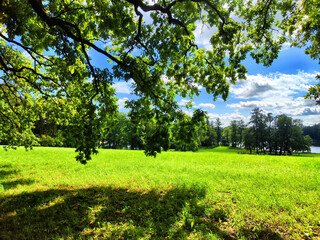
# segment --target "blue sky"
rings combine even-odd
[[[306,94],[309,87],[317,82],[315,77],[320,70],[320,65],[305,54],[303,49],[292,48],[285,44],[279,56],[269,68],[257,64],[250,57],[243,62],[248,69],[247,80],[238,82],[230,87],[230,93],[226,102],[220,99],[214,102],[212,96],[207,94],[204,89],[200,89],[201,91],[200,97],[194,99],[194,107],[203,109],[208,112],[210,119],[214,120],[219,117],[225,126],[229,125],[230,121],[235,120],[243,120],[248,123],[250,116],[250,112],[254,107],[258,107],[262,109],[266,112],[271,112],[274,116],[284,114],[303,121],[304,125],[312,125],[320,122],[320,106],[315,106],[315,101],[310,100],[306,100],[302,97]],[[118,99],[119,110],[126,113],[128,110],[124,108],[124,101],[132,98],[130,87],[130,82],[116,82],[115,85]],[[195,31],[196,43],[201,47],[210,49],[209,39],[212,32],[208,29],[204,28],[199,25]],[[102,56],[97,53],[92,53],[90,57],[99,65],[107,60],[101,58]],[[185,109],[184,106],[187,103],[188,99],[177,98],[181,107],[186,113],[191,114],[194,109]]]

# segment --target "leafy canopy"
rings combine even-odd
[[[115,91],[112,85],[115,81],[133,81],[132,92],[137,97],[127,102],[132,121],[139,122],[154,121],[159,129],[151,132],[148,138],[146,154],[153,155],[168,148],[168,140],[172,126],[175,121],[185,121],[185,117],[175,99],[176,95],[193,98],[199,94],[198,86],[202,86],[216,99],[220,94],[223,99],[227,98],[230,84],[235,84],[238,79],[245,79],[246,69],[241,63],[249,53],[259,63],[269,66],[278,55],[282,45],[286,40],[299,47],[307,46],[306,53],[319,60],[319,14],[320,4],[318,0],[295,1],[291,0],[166,0],[158,1],[136,0],[57,0],[1,0],[0,5],[0,66],[1,70],[0,91],[0,113],[1,139],[12,145],[31,146],[34,139],[31,131],[35,120],[50,110],[58,123],[71,129],[70,133],[77,141],[78,160],[83,163],[90,159],[91,154],[96,152],[96,147],[101,133],[108,130],[108,125],[117,110]],[[204,24],[212,28],[211,50],[204,49],[196,44],[194,33],[197,24]],[[97,52],[106,58],[101,67],[93,66],[89,51]],[[197,124],[204,120],[205,113],[198,109],[189,124]]]

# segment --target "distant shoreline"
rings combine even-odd
[[[320,146],[311,146],[310,149],[311,149],[311,153],[318,153],[319,155],[320,151]]]

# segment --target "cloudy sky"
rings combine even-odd
[[[261,65],[257,65],[250,57],[243,62],[248,69],[247,80],[243,81],[238,81],[236,85],[231,86],[229,96],[227,102],[220,99],[214,102],[212,96],[208,95],[203,88],[200,97],[195,99],[194,106],[202,109],[208,112],[210,119],[214,120],[219,117],[225,126],[229,124],[231,120],[243,120],[248,123],[251,110],[256,107],[262,108],[265,112],[271,112],[274,116],[284,114],[299,119],[303,120],[304,125],[312,125],[320,122],[320,106],[315,106],[315,102],[310,100],[305,100],[303,96],[306,94],[309,87],[317,82],[315,78],[316,74],[320,72],[320,65],[305,54],[303,49],[290,48],[289,46],[285,46],[271,67],[267,68]],[[113,85],[116,89],[120,111],[127,112],[128,110],[124,109],[124,102],[132,97],[130,87],[131,83],[122,82],[118,82]],[[210,49],[209,39],[212,32],[207,27],[199,25],[195,32],[196,38],[196,43],[201,47]],[[184,109],[184,105],[189,102],[187,99],[178,98],[180,106],[187,112],[192,112],[192,109]]]

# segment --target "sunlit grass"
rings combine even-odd
[[[63,238],[78,239],[87,238],[164,239],[162,238],[217,239],[298,239],[305,238],[320,239],[320,155],[305,154],[300,156],[272,156],[237,154],[239,150],[220,147],[212,150],[208,149],[197,152],[165,152],[154,158],[147,158],[142,151],[116,150],[102,150],[85,166],[76,162],[74,149],[62,148],[37,148],[27,152],[23,149],[6,152],[0,149],[0,210],[0,238],[16,239]]]

